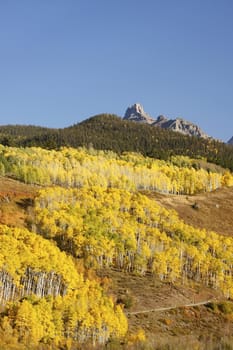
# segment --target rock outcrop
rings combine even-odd
[[[126,111],[123,119],[129,120],[132,121],[145,123],[150,124],[154,123],[155,121],[151,116],[144,111],[143,106],[138,103],[136,103],[130,107],[128,107]]]
[[[182,133],[183,134],[191,136],[195,136],[205,138],[209,138],[209,136],[198,126],[192,123],[181,118],[172,119],[168,119],[163,116],[159,116],[156,121],[151,125],[156,126],[158,126],[162,128],[171,130]]]
[[[126,111],[123,119],[126,120],[143,123],[149,124],[153,126],[171,130],[187,135],[191,136],[195,136],[205,138],[210,138],[199,126],[181,118],[169,119],[163,115],[158,116],[157,119],[155,119],[145,112],[143,108],[139,103],[136,103],[130,107],[128,107]],[[232,142],[233,144],[233,137]]]

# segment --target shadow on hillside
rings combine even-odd
[[[23,209],[25,209],[25,211],[28,207],[33,206],[34,202],[35,201],[31,198],[23,198],[16,202],[17,205]]]

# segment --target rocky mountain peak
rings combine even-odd
[[[156,127],[160,127],[165,129],[169,129],[187,135],[191,136],[195,136],[205,138],[210,138],[205,132],[203,132],[199,126],[179,117],[175,119],[169,119],[163,115],[160,115],[155,119],[145,112],[142,105],[138,103],[136,103],[131,106],[127,108],[123,119],[138,122],[149,124]]]
[[[126,111],[123,119],[133,121],[145,123],[151,124],[155,121],[150,115],[145,112],[143,107],[141,104],[137,103],[136,103],[129,107],[128,107]]]
[[[159,115],[157,118],[158,123],[159,122],[167,120],[165,121],[169,120],[163,115]]]
[[[144,109],[142,105],[138,103],[136,103],[131,107],[135,109],[136,113],[141,114],[145,114]]]
[[[167,122],[168,122],[169,119],[163,115],[159,115],[155,121],[154,121],[153,125],[156,126],[161,126]]]

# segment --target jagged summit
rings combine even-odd
[[[127,108],[123,119],[139,122],[151,124],[155,121],[150,115],[145,112],[142,105],[138,103],[135,103],[135,104]]]
[[[182,118],[170,119],[163,115],[160,115],[155,119],[145,112],[141,104],[136,103],[130,107],[128,107],[126,111],[123,119],[137,122],[146,123],[156,127],[160,127],[166,129],[172,130],[187,135],[191,136],[195,136],[205,138],[210,138],[199,126],[192,123]]]
[[[160,115],[157,119],[153,124],[153,126],[158,126],[165,129],[169,129],[187,135],[200,137],[204,138],[208,138],[209,136],[198,126],[188,121],[181,118],[172,119],[168,119],[164,117],[162,119]]]
[[[157,126],[161,126],[161,128],[163,124],[164,125],[167,121],[168,123],[169,119],[163,115],[158,116],[157,118],[152,125]]]

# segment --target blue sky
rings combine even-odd
[[[0,0],[0,124],[32,124],[53,127],[62,127],[74,124],[91,116],[104,112],[113,113],[122,116],[128,106],[140,101],[146,111],[154,117],[163,114],[170,118],[181,117],[197,124],[210,135],[227,141],[233,134],[233,0],[8,0]]]

